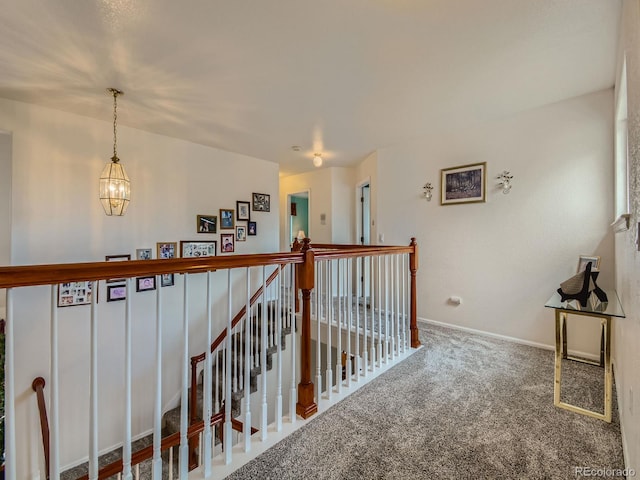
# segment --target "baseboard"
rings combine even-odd
[[[493,333],[471,328],[434,320],[419,317],[417,321],[440,326],[446,328],[454,329],[489,337],[524,345],[535,347],[547,350],[555,351],[555,346],[526,340],[515,337],[512,337]],[[569,355],[595,361],[599,361],[599,355],[590,353],[572,350],[568,350]]]

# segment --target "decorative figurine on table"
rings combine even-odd
[[[581,307],[586,307],[589,296],[593,292],[601,302],[608,302],[606,293],[599,287],[597,286],[596,281],[600,271],[592,271],[592,262],[588,262],[584,271],[577,274],[560,284],[560,288],[556,291],[560,294],[562,303],[568,300],[579,300]]]

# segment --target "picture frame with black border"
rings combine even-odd
[[[160,283],[161,287],[165,287],[174,286],[175,282],[175,274],[171,273],[169,274],[161,274],[160,277]]]
[[[145,277],[140,277],[136,278],[136,292],[140,292],[154,290],[156,289],[156,276],[147,276]]]
[[[131,261],[131,254],[120,254],[118,255],[109,255],[105,256],[105,262],[127,261]],[[106,279],[104,282],[108,284],[113,283],[120,283],[125,281],[125,278],[114,278],[110,279]]]
[[[235,250],[235,234],[231,233],[229,234],[221,234],[221,253],[233,253]]]
[[[214,234],[217,233],[217,216],[213,215],[197,215],[197,233],[210,233]]]
[[[220,230],[231,230],[235,229],[235,213],[233,209],[220,209]]]
[[[107,285],[107,302],[121,301],[126,299],[126,295],[127,285],[122,283],[121,285]]]
[[[250,202],[246,201],[236,201],[236,220],[241,221],[250,221]]]
[[[196,258],[213,256],[217,256],[217,241],[180,241],[180,252],[182,258]]]
[[[258,212],[270,212],[270,195],[262,193],[252,193],[252,210]]]
[[[250,236],[256,236],[257,234],[257,222],[253,221],[249,221],[247,227],[247,235]]]

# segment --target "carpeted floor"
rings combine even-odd
[[[615,404],[612,424],[556,408],[553,404],[553,352],[441,327],[421,324],[421,340],[425,347],[399,365],[364,387],[228,477],[229,480],[250,479],[576,479],[576,467],[616,470],[624,468],[618,413]],[[577,403],[584,407],[602,409],[602,369],[567,361],[563,373],[563,400]]]

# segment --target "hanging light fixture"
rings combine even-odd
[[[323,163],[322,156],[322,154],[320,153],[314,153],[313,164],[316,167],[321,167]]]
[[[113,95],[114,103],[113,128],[114,141],[113,146],[113,156],[110,161],[105,166],[100,177],[100,200],[107,216],[120,216],[124,215],[129,204],[130,200],[130,181],[128,176],[117,155],[117,96],[123,94],[123,92],[114,88],[108,88],[106,91]]]

